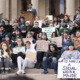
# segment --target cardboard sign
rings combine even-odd
[[[32,61],[35,61],[36,57],[36,51],[27,51],[26,54],[27,52],[26,57],[28,58]]]
[[[45,27],[47,28],[42,28],[42,32],[45,32],[47,35],[48,39],[50,39],[53,32],[55,32],[55,27]]]
[[[23,38],[23,41],[25,45],[26,41],[32,41],[34,39],[30,38]]]
[[[62,47],[62,37],[54,37],[56,38],[51,38],[50,41],[52,42],[56,42],[58,47]]]
[[[45,52],[48,51],[50,41],[38,40],[36,43],[37,47],[36,50],[39,51]]]
[[[69,60],[71,59],[67,60],[69,59],[61,59],[63,60],[59,60],[58,63],[58,78],[67,78],[68,79],[73,78],[71,79],[76,78],[80,78],[80,60],[74,59]]]

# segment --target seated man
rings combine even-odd
[[[29,4],[29,9],[28,7],[27,11],[32,11],[33,12],[35,16],[37,16],[37,12],[36,9],[32,8],[32,4]]]
[[[49,51],[47,52],[45,57],[43,58],[43,62],[44,72],[41,73],[43,74],[47,74],[48,73],[47,69],[48,65],[50,68],[54,68],[54,73],[57,74],[57,68],[58,64],[57,66],[59,55],[60,57],[59,53],[60,53],[55,43],[50,43],[49,47]]]
[[[34,39],[37,40],[37,37],[40,32],[41,34],[41,28],[39,28],[39,23],[37,22],[35,22],[33,28],[29,31],[31,31]]]

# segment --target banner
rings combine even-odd
[[[45,27],[47,28],[42,28],[42,32],[45,32],[47,35],[48,39],[50,39],[53,32],[55,32],[55,27]]]
[[[60,60],[59,58],[58,65],[58,78],[69,78],[67,79],[72,78],[72,79],[75,78],[80,78],[80,60],[74,59],[70,59],[72,60],[68,59],[70,60],[66,59],[62,60],[64,59]]]
[[[50,41],[40,40],[39,39],[36,43],[36,47],[37,45],[36,49],[37,51],[41,51],[44,52],[48,51]]]

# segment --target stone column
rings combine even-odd
[[[38,15],[39,11],[39,0],[31,0],[32,5],[33,3],[33,8],[35,8],[37,12]]]
[[[46,15],[49,15],[49,0],[46,0],[45,6],[46,4],[45,8],[47,9],[45,9],[46,11]]]
[[[5,18],[6,10],[5,12],[6,5],[6,1],[4,0],[0,0],[0,14],[2,14],[2,18]]]
[[[45,2],[46,4],[46,0],[39,0],[39,15],[41,19],[44,19],[46,14],[46,7],[45,9],[46,5]]]
[[[66,0],[66,13],[71,16],[71,18],[74,16],[75,12],[75,0]]]
[[[6,0],[6,18],[9,19],[9,6],[10,8],[9,4],[9,0]]]
[[[21,0],[18,0],[18,6],[17,4],[18,9],[17,13],[18,11],[18,18],[21,14],[21,8],[22,4],[21,6]]]
[[[17,11],[18,13],[17,9],[18,1],[16,0],[11,0],[11,5],[12,3],[11,8],[12,8],[11,11],[12,15],[12,19],[17,19],[17,13],[18,15]]]

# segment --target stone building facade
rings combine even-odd
[[[27,8],[24,7],[27,7],[26,4],[31,3],[33,4],[33,9],[34,7],[37,11],[39,17],[40,15],[41,20],[42,19],[47,15],[54,15],[52,16],[61,14],[62,11],[63,15],[65,13],[69,14],[71,17],[75,14],[75,10],[80,8],[80,0],[0,0],[0,17],[10,19],[14,18],[18,18],[21,14],[21,11],[25,11],[23,10]]]

